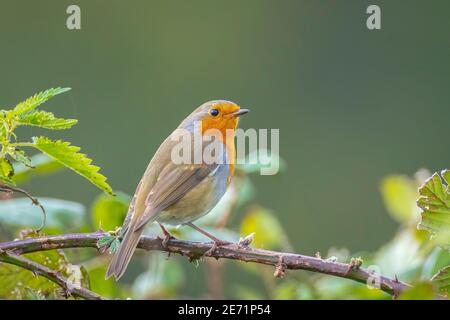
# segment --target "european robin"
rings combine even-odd
[[[129,208],[120,233],[123,239],[109,266],[106,277],[114,276],[117,280],[123,275],[135,250],[146,224],[152,222],[158,222],[165,236],[165,244],[171,236],[162,224],[175,225],[187,225],[202,233],[214,241],[214,248],[225,243],[212,235],[196,226],[192,222],[208,213],[219,201],[227,190],[234,172],[234,160],[236,155],[234,138],[240,115],[246,114],[249,110],[241,108],[233,102],[222,100],[215,100],[204,103],[192,112],[160,146],[154,155],[138,185]],[[180,140],[174,136],[179,134],[180,129],[193,137],[197,134],[203,137],[205,141],[210,141],[209,132],[220,132],[213,137],[217,139],[220,151],[226,161],[206,161],[201,156],[201,160],[193,163],[177,163],[173,161],[172,151]],[[193,154],[199,151],[194,150],[198,145],[191,143],[189,151]]]

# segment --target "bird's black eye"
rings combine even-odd
[[[219,110],[217,109],[211,109],[209,113],[214,117],[218,116],[219,114]]]

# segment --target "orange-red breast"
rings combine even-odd
[[[117,280],[123,275],[137,245],[146,223],[158,221],[167,239],[170,235],[161,224],[178,225],[189,225],[214,240],[215,243],[220,244],[220,240],[192,224],[193,221],[208,213],[218,202],[224,194],[234,173],[235,146],[234,132],[237,127],[239,116],[248,113],[248,109],[242,109],[235,103],[223,100],[213,100],[205,103],[192,112],[166,140],[159,147],[149,164],[137,188],[121,230],[123,239],[109,266],[106,277],[114,276]],[[173,136],[179,133],[179,129],[183,130],[194,136],[198,134],[205,136],[214,128],[222,134],[214,137],[219,139],[223,154],[227,161],[212,163],[203,161],[203,157],[198,163],[186,164],[175,163],[172,158],[172,149],[179,143],[179,139]],[[194,154],[195,143],[191,143],[191,153]]]

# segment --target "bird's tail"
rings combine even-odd
[[[134,228],[130,228],[126,233],[120,245],[118,250],[113,257],[106,274],[106,279],[114,275],[115,279],[118,280],[124,273],[138,244],[139,240],[144,228],[139,228],[138,230],[134,230]]]

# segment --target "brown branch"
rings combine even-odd
[[[0,248],[0,262],[6,263],[18,266],[25,269],[31,271],[34,275],[38,276],[42,276],[55,283],[59,285],[63,289],[66,296],[71,295],[79,297],[90,300],[102,300],[103,298],[97,294],[91,291],[76,285],[71,284],[71,282],[60,274],[60,272],[50,269],[40,264],[19,255],[10,251],[2,251]]]
[[[217,259],[222,258],[275,266],[275,275],[280,277],[284,275],[286,270],[296,270],[301,269],[348,279],[365,284],[374,278],[379,280],[379,289],[395,297],[410,286],[395,279],[391,279],[380,275],[376,275],[354,263],[347,264],[304,255],[250,248],[244,245],[232,244],[217,248],[210,256]],[[15,241],[0,243],[0,251],[8,251],[17,255],[25,253],[47,250],[68,248],[89,247],[98,248],[97,241],[110,233],[99,231],[94,233],[69,234],[56,236],[46,236]],[[205,243],[172,239],[168,241],[166,246],[162,245],[162,240],[158,237],[143,236],[140,241],[138,247],[142,249],[163,251],[180,254],[192,260],[200,258],[206,252],[212,248],[212,243]]]

